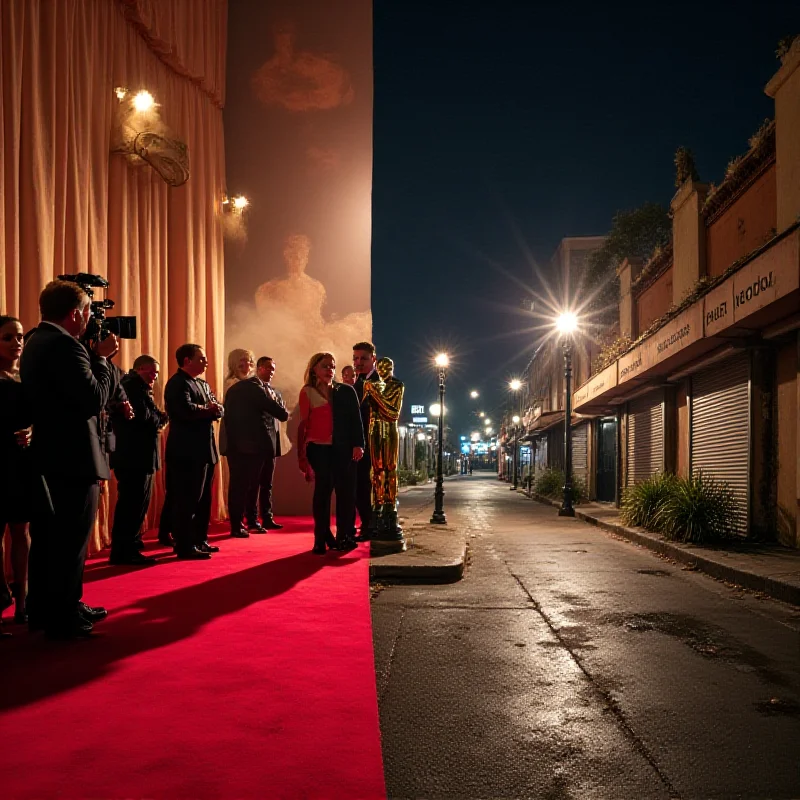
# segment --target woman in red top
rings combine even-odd
[[[313,501],[314,531],[313,553],[325,555],[326,549],[348,550],[357,546],[355,542],[355,465],[364,455],[364,438],[358,400],[354,388],[334,381],[335,361],[333,354],[323,352],[315,354],[310,360],[305,375],[305,384],[300,392],[299,403],[302,422],[300,429],[299,464],[307,479],[315,482]],[[336,491],[336,539],[332,534],[330,526],[331,496]]]

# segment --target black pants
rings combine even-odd
[[[167,481],[167,486],[165,486],[165,495],[159,520],[158,537],[162,543],[170,537],[172,532],[172,512]]]
[[[111,539],[111,551],[113,556],[126,557],[138,552],[137,543],[141,538],[141,529],[150,504],[155,474],[121,468],[115,468],[114,472],[117,480],[117,495]]]
[[[361,530],[366,533],[369,529],[372,512],[372,495],[371,462],[369,452],[365,449],[363,458],[357,463],[356,492],[356,505],[361,522]]]
[[[44,476],[52,504],[53,515],[37,517],[31,522],[31,548],[29,558],[29,593],[27,607],[31,621],[49,630],[60,630],[74,621],[83,592],[83,574],[89,538],[96,518],[100,489],[96,480],[66,478],[60,476]]]
[[[313,512],[315,544],[319,546],[330,541],[331,535],[330,524],[332,492],[336,492],[336,514],[337,542],[355,535],[354,517],[355,485],[355,463],[352,459],[352,452],[342,452],[329,445],[309,443],[307,447],[307,458],[314,472]]]
[[[259,491],[259,482],[264,458],[263,454],[242,454],[228,453],[228,465],[230,474],[228,492],[228,507],[231,527],[232,531],[240,530],[245,519],[249,525],[254,525],[257,520],[256,504]]]
[[[167,488],[171,512],[172,532],[176,545],[176,550],[184,552],[205,542],[207,538],[211,512],[212,489],[215,464],[175,461],[167,464]]]
[[[258,496],[258,508],[262,521],[273,519],[272,498],[273,481],[275,469],[275,457],[273,453],[269,452],[264,456],[256,488]],[[253,499],[253,506],[255,509],[255,496]]]

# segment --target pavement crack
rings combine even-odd
[[[389,691],[392,668],[398,643],[402,635],[402,630],[407,611],[407,607],[403,605],[400,615],[387,660],[386,667],[381,676],[381,687],[378,698],[379,705],[384,699]]]
[[[560,632],[538,602],[531,594],[521,578],[514,572],[508,561],[504,561],[505,565],[509,572],[528,599],[533,609],[537,612],[559,643],[569,654],[573,661],[589,683],[592,688],[611,711],[623,733],[637,751],[651,767],[669,793],[672,800],[680,800],[680,795],[645,744],[636,733],[617,702],[609,692],[601,687],[590,672],[585,666],[573,648]]]

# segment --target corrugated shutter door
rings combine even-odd
[[[587,485],[588,469],[588,438],[589,424],[583,424],[574,428],[572,432],[572,455],[573,475],[581,480],[585,486]]]
[[[736,533],[746,534],[748,525],[749,503],[750,419],[749,385],[750,373],[748,356],[744,355],[721,363],[708,370],[692,376],[691,467],[693,474],[701,470],[716,479],[728,483],[740,507],[740,511]]]
[[[663,471],[664,457],[663,392],[659,390],[629,402],[627,441],[627,485],[630,486]]]

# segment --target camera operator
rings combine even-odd
[[[21,378],[33,425],[31,453],[46,482],[54,512],[45,520],[34,520],[31,526],[31,550],[29,562],[29,623],[32,628],[44,628],[49,637],[66,639],[90,636],[93,624],[108,615],[104,608],[91,608],[82,602],[83,572],[89,538],[96,515],[101,481],[110,477],[100,438],[98,419],[108,401],[112,384],[111,369],[106,359],[117,352],[119,344],[114,334],[94,344],[91,354],[79,341],[90,320],[90,298],[80,285],[55,280],[43,288],[39,300],[42,321],[23,349],[20,367]]]

